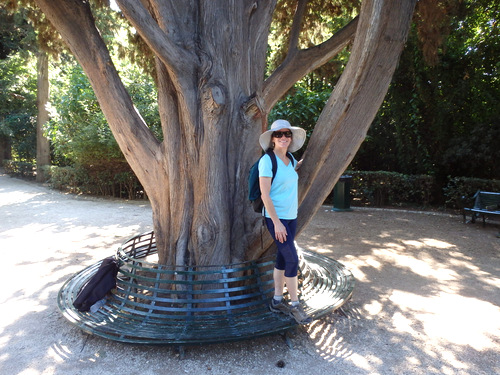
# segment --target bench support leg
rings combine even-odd
[[[185,350],[183,345],[179,345],[176,350],[177,351],[179,355],[179,359],[182,360],[186,359],[185,358]]]
[[[280,334],[288,347],[291,349],[294,349],[294,346],[290,336],[290,332],[292,329],[294,330],[297,328],[293,328],[288,330],[287,330],[281,333]]]

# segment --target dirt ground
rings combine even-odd
[[[459,215],[393,210],[355,208],[350,212],[335,212],[325,205],[298,239],[300,246],[329,256],[345,264],[354,274],[356,281],[353,297],[344,308],[293,332],[290,345],[279,335],[233,343],[186,347],[182,357],[176,347],[127,345],[85,334],[62,317],[57,307],[57,294],[63,283],[76,272],[115,252],[116,248],[130,236],[152,229],[151,209],[148,203],[80,197],[61,193],[35,183],[14,179],[0,173],[0,246],[2,266],[0,273],[0,374],[38,375],[121,374],[309,374],[500,374],[500,253],[499,224],[463,224]]]

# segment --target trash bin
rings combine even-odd
[[[350,190],[351,186],[352,176],[348,175],[342,175],[339,179],[334,188],[333,195],[334,195],[333,200],[334,200],[333,207],[332,211],[353,211],[350,207],[351,198],[350,194]]]

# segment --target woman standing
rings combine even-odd
[[[297,163],[293,156],[289,157],[287,153],[295,152],[303,146],[306,136],[306,131],[298,127],[292,127],[287,120],[277,120],[271,125],[271,129],[261,134],[259,141],[264,151],[272,150],[277,160],[277,171],[273,180],[271,155],[266,154],[259,161],[259,181],[262,200],[264,204],[264,214],[269,231],[276,243],[278,249],[273,276],[275,289],[275,294],[270,304],[270,311],[287,314],[294,318],[300,324],[309,324],[312,320],[301,308],[298,297],[298,269],[299,261],[294,241],[296,231],[298,204],[298,175],[296,171],[302,162]],[[283,292],[285,283],[292,303],[287,303],[283,298]]]

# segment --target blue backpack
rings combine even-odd
[[[248,183],[249,193],[248,197],[253,207],[255,212],[261,213],[264,206],[261,196],[258,165],[260,160],[262,156],[254,164],[251,168],[249,174]],[[277,161],[276,156],[272,150],[265,151],[270,157],[272,164],[272,177],[271,184],[276,176],[277,170]],[[294,161],[293,157],[291,153],[287,152],[287,156],[291,161],[294,166]]]

